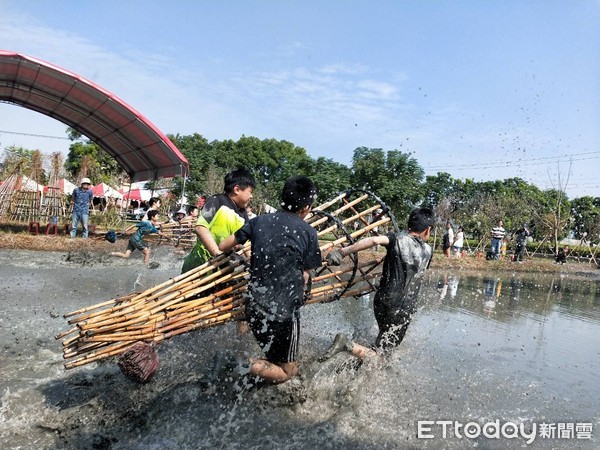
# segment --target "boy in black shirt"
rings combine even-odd
[[[400,344],[410,323],[411,315],[415,312],[418,294],[422,277],[430,262],[432,255],[432,248],[424,242],[428,239],[435,220],[432,210],[425,208],[417,208],[411,212],[408,222],[408,232],[391,232],[386,235],[363,239],[352,245],[338,250],[331,251],[327,256],[328,265],[340,265],[344,256],[381,244],[387,248],[380,284],[374,297],[374,312],[379,328],[376,346],[386,351]],[[376,357],[376,353],[373,349],[351,342],[345,334],[338,334],[329,350],[322,356],[322,361],[342,351],[346,351],[360,359]]]
[[[249,372],[273,383],[281,383],[289,380],[297,373],[298,367],[296,360],[298,351],[299,329],[299,308],[303,305],[304,285],[309,276],[308,270],[320,267],[322,263],[317,234],[315,230],[303,220],[310,211],[312,204],[316,197],[316,189],[311,180],[302,176],[289,178],[285,183],[281,196],[282,210],[275,213],[257,216],[219,244],[219,249],[225,252],[234,248],[238,243],[251,242],[251,273],[246,304],[246,319],[254,335],[265,354],[265,359],[251,359]]]

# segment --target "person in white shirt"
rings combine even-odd
[[[492,228],[491,233],[491,246],[490,259],[494,259],[498,260],[500,257],[502,245],[506,232],[503,226],[503,221],[499,220],[496,227]]]
[[[459,258],[461,257],[462,250],[464,243],[464,230],[462,226],[459,226],[458,230],[455,236],[454,241],[452,245],[452,249],[454,252],[456,257]]]

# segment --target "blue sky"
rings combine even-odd
[[[314,158],[322,156],[350,165],[354,148],[361,146],[411,152],[428,174],[446,171],[454,177],[490,180],[518,176],[544,189],[557,186],[559,171],[564,182],[571,168],[567,188],[570,198],[600,193],[600,0],[528,1],[282,1],[82,1],[0,0],[0,48],[40,58],[79,74],[114,93],[152,121],[163,133],[201,134],[208,139],[237,139],[243,135],[287,140],[304,148]],[[65,136],[65,125],[17,106],[0,104],[0,151],[10,144],[49,151],[68,150],[69,141],[23,135]]]

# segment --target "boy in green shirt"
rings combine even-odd
[[[185,259],[182,269],[183,274],[203,264],[211,258],[221,253],[218,246],[221,241],[234,233],[248,221],[246,208],[253,196],[255,181],[251,173],[247,169],[241,168],[226,174],[224,181],[224,193],[210,196],[206,201],[195,225],[194,231],[198,237],[198,241],[190,253]]]

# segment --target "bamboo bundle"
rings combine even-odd
[[[65,363],[65,368],[70,369],[126,352],[140,341],[155,345],[166,339],[188,332],[215,326],[244,318],[244,293],[247,289],[249,274],[245,257],[249,244],[239,252],[237,258],[221,255],[194,269],[140,293],[133,293],[65,314],[70,328],[55,337],[63,340],[63,357],[69,361]],[[307,219],[308,223],[316,229],[323,253],[337,246],[353,242],[357,238],[376,233],[390,224],[395,225],[395,220],[381,201],[371,194],[359,192],[347,192],[320,206]],[[350,264],[333,268],[324,265],[314,274],[310,291],[307,297],[307,303],[318,303],[334,301],[342,297],[359,296],[372,291],[379,275],[382,259],[379,255],[373,255],[370,259],[360,262],[354,254],[348,258]],[[325,209],[334,209],[329,214]],[[358,210],[359,205],[365,209]]]
[[[146,237],[149,242],[172,245],[186,249],[192,248],[196,242],[196,235],[194,231],[195,222],[193,218],[189,217],[180,221],[165,223],[161,225],[161,232],[171,239],[166,239],[163,237],[158,235],[152,234]]]

